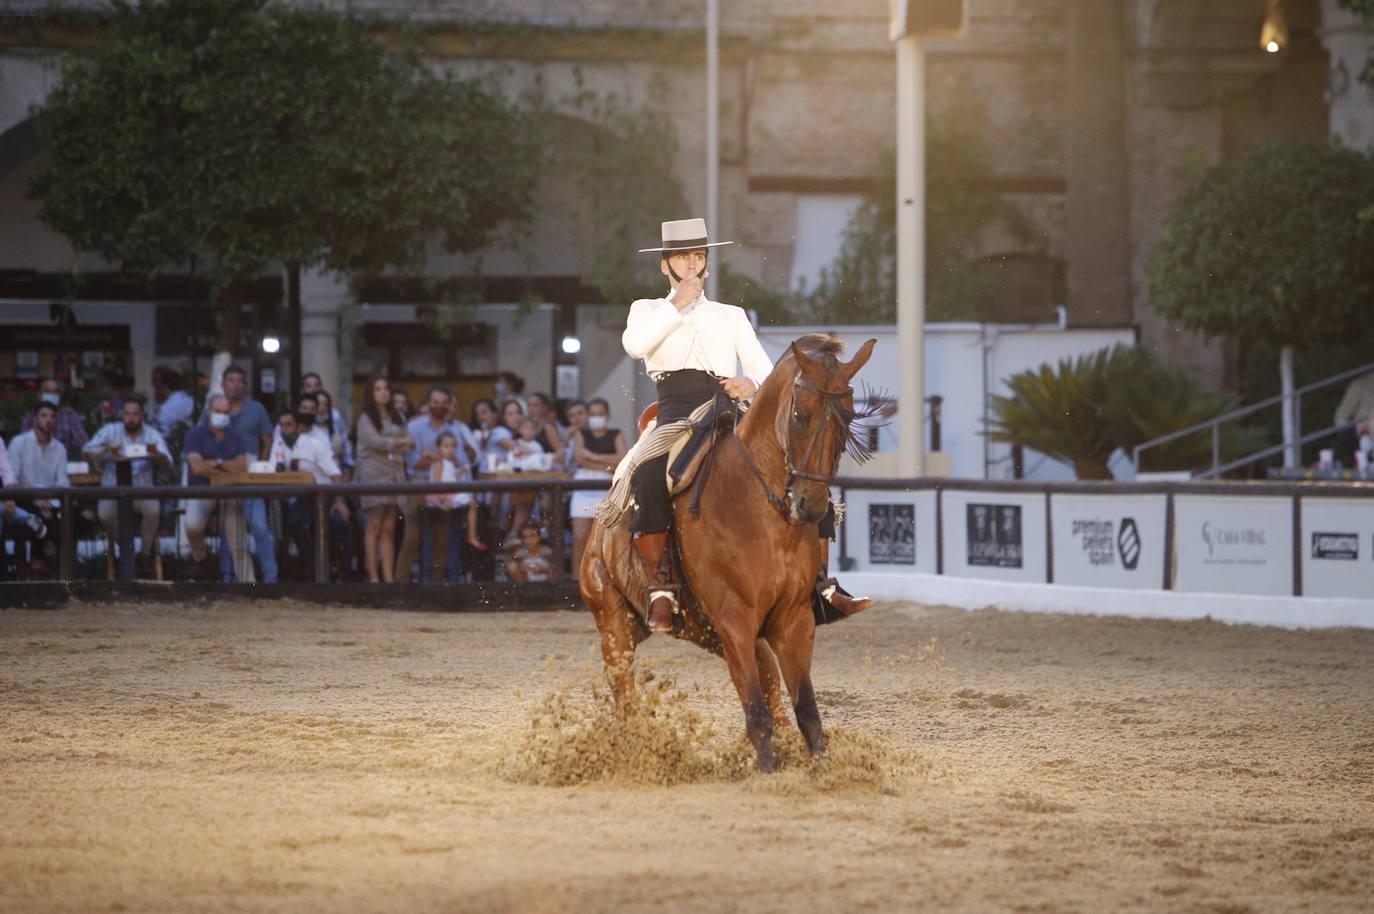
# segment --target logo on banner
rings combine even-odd
[[[1119,559],[1122,568],[1131,572],[1137,568],[1141,552],[1141,540],[1137,525],[1132,517],[1124,517],[1117,526],[1113,521],[1097,518],[1072,521],[1072,536],[1079,538],[1084,556],[1092,567],[1114,566]]]
[[[915,564],[915,533],[914,506],[909,504],[890,505],[886,504],[869,504],[869,561],[873,564]]]
[[[1023,552],[1021,516],[1021,505],[967,504],[966,509],[967,537],[967,563],[971,566],[981,566],[1019,568],[1023,567]]]
[[[1358,533],[1329,533],[1313,532],[1312,537],[1311,555],[1313,559],[1335,560],[1358,560]]]
[[[1200,530],[1202,539],[1207,549],[1206,564],[1221,565],[1268,565],[1268,559],[1264,552],[1267,547],[1267,532],[1264,528],[1228,527],[1207,521],[1202,524]]]

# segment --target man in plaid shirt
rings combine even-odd
[[[56,424],[53,435],[66,449],[69,455],[78,455],[73,459],[80,459],[79,454],[89,437],[82,426],[79,415],[70,407],[62,405],[64,386],[62,381],[54,378],[43,380],[40,390],[41,402],[51,404],[57,411]],[[36,410],[31,410],[23,418],[20,432],[27,432],[33,428]]]

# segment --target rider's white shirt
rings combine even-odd
[[[741,308],[712,301],[702,296],[680,312],[667,298],[637,300],[632,304],[622,338],[624,349],[631,357],[644,360],[649,376],[685,369],[700,369],[722,378],[736,377],[736,363],[742,366],[741,374],[761,386],[772,368],[772,363],[759,343],[745,311]]]

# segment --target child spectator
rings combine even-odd
[[[548,581],[552,565],[552,549],[545,541],[537,524],[528,521],[520,529],[520,544],[512,552],[506,563],[507,574],[510,580],[519,582]]]

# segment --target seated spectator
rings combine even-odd
[[[66,468],[67,450],[54,436],[57,408],[44,401],[35,410],[35,419],[31,430],[15,436],[10,445],[10,458],[20,488],[45,488],[68,487],[70,483]],[[29,523],[37,541],[31,555],[29,573],[37,579],[52,571],[59,553],[59,499],[41,499],[18,502],[17,506],[38,519],[46,530],[39,533],[38,525]]]
[[[61,380],[53,378],[42,381],[40,389],[41,402],[50,404],[58,410],[54,435],[67,450],[69,456],[79,454],[88,441],[88,436],[77,413],[68,406],[63,405],[65,394],[65,385]],[[21,432],[30,431],[37,415],[35,410],[27,413],[22,421]]]
[[[203,580],[233,581],[236,576],[234,564],[237,556],[249,580],[253,580],[244,537],[243,501],[236,499],[225,499],[221,502],[208,499],[188,499],[185,503],[185,531],[198,567],[198,577]],[[187,482],[190,487],[210,486],[214,480],[247,470],[249,461],[255,455],[249,445],[230,424],[228,398],[222,394],[214,394],[207,403],[208,423],[191,428],[184,441],[187,469]],[[220,509],[221,548],[217,568],[208,553],[205,538],[208,521]]]
[[[331,446],[322,435],[305,430],[300,420],[302,414],[287,412],[280,416],[278,430],[272,445],[272,459],[290,470],[310,472],[318,485],[342,483],[341,471],[334,458]],[[308,580],[313,578],[315,530],[315,498],[311,496],[288,497],[283,505],[282,528],[284,544],[294,545]],[[342,497],[332,498],[329,536],[332,541],[347,535],[349,510]],[[309,394],[304,394],[313,405],[316,398]]]
[[[538,524],[527,522],[519,529],[520,544],[513,550],[506,563],[506,571],[510,580],[519,582],[548,581],[552,567],[552,548],[545,542]]]
[[[1334,424],[1338,427],[1336,433],[1335,450],[1340,459],[1349,464],[1363,436],[1374,434],[1374,371],[1357,377],[1350,382],[1334,413]]]
[[[588,411],[586,402],[579,399],[568,402],[563,410],[567,422],[562,444],[563,458],[563,466],[575,466],[575,450],[580,430],[586,428]]]
[[[547,394],[536,392],[529,395],[528,402],[528,415],[540,424],[540,429],[538,439],[546,452],[554,454],[561,465],[562,442],[567,430],[559,424],[552,400]]]
[[[297,433],[317,439],[332,451],[332,443],[324,427],[317,424],[319,409],[319,398],[317,393],[303,392],[297,396],[295,410],[291,413],[297,426]],[[280,421],[274,430],[273,437],[274,445],[281,437]]]
[[[152,397],[146,402],[147,422],[158,429],[166,438],[171,438],[178,426],[190,424],[193,420],[194,402],[190,395],[183,390],[182,376],[173,369],[157,366],[151,372]]]
[[[153,486],[153,468],[155,464],[165,468],[170,467],[171,460],[166,442],[160,432],[146,424],[142,401],[133,397],[124,400],[121,410],[122,421],[107,423],[81,450],[91,462],[105,463],[101,487],[114,487],[118,484],[114,459],[121,456],[129,445],[145,445],[148,457],[132,460],[132,484],[137,487]],[[153,551],[156,547],[159,524],[159,502],[155,499],[141,499],[133,502],[132,507],[141,517],[141,542],[136,563],[140,577],[153,577]],[[108,536],[118,543],[118,509],[116,500],[106,499],[98,502],[97,514]]]
[[[32,514],[12,500],[2,500],[0,504],[0,533],[7,527],[14,527],[23,531],[32,539],[41,539],[47,532],[40,515]],[[3,440],[0,440],[0,486],[13,489],[19,485],[17,475],[11,465]],[[0,546],[0,559],[4,559],[3,546]],[[0,563],[7,568],[8,560]]]

